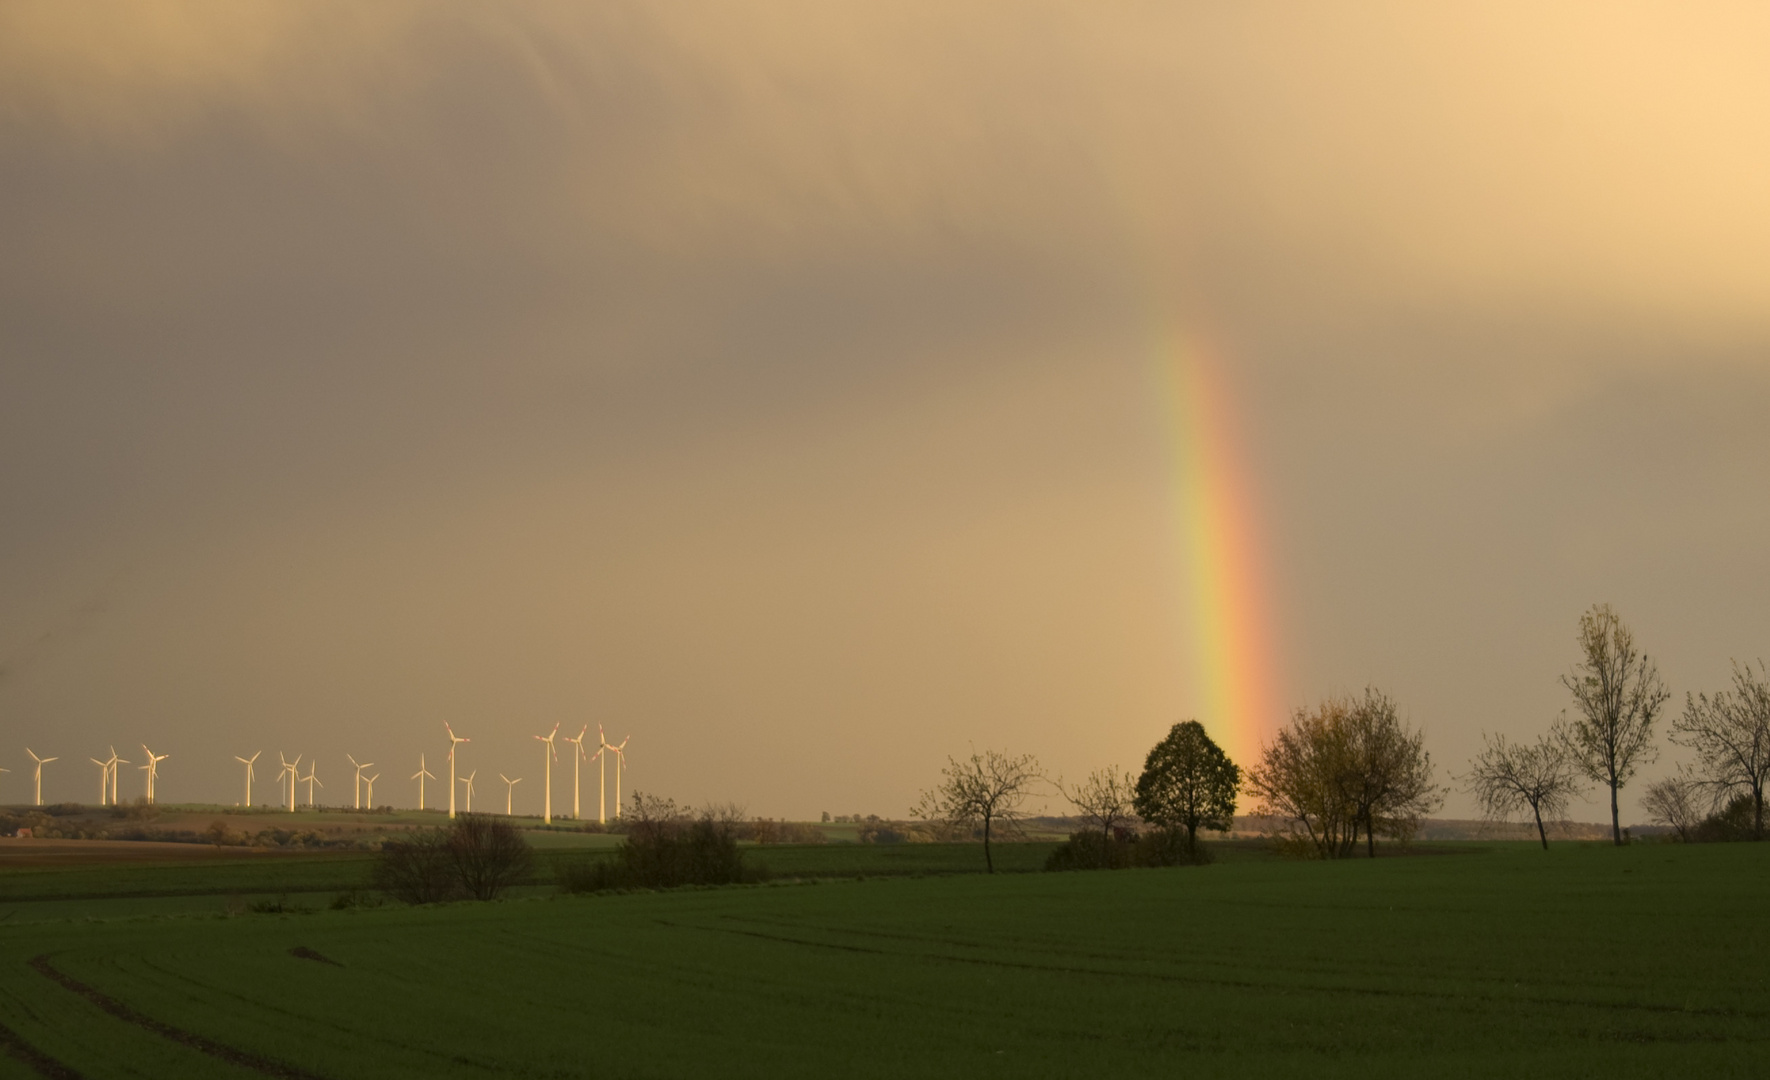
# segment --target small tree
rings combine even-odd
[[[1442,795],[1434,781],[1430,757],[1423,747],[1423,732],[1406,730],[1394,700],[1373,687],[1368,687],[1361,698],[1349,700],[1344,711],[1346,771],[1341,781],[1354,808],[1355,822],[1362,824],[1369,856],[1374,857],[1374,838],[1379,832],[1394,837],[1412,836],[1422,819],[1442,805]]]
[[[1011,828],[1020,816],[1019,809],[1042,775],[1035,759],[1030,755],[1013,755],[988,749],[981,753],[975,751],[963,762],[949,757],[949,765],[942,770],[942,779],[933,790],[925,791],[911,815],[926,820],[940,820],[955,825],[981,825],[988,872],[993,873],[992,830],[997,823]]]
[[[1653,725],[1669,694],[1649,657],[1638,650],[1631,632],[1608,604],[1596,605],[1581,617],[1578,639],[1584,660],[1560,680],[1573,695],[1580,715],[1565,730],[1576,761],[1586,776],[1609,787],[1614,844],[1623,844],[1618,807],[1618,792],[1642,764],[1650,763],[1657,756],[1652,741]]]
[[[492,900],[508,887],[517,883],[530,872],[533,862],[532,852],[521,832],[507,821],[482,814],[461,814],[448,832],[446,844],[460,887],[471,897],[478,900]]]
[[[428,829],[415,832],[409,838],[384,842],[373,868],[372,880],[375,887],[400,901],[410,904],[436,903],[452,898],[459,888],[454,859],[448,845],[448,833],[443,830]]]
[[[1263,750],[1260,764],[1249,771],[1248,785],[1263,798],[1262,812],[1290,819],[1307,837],[1312,848],[1324,859],[1352,855],[1361,832],[1366,837],[1368,854],[1374,856],[1374,835],[1405,837],[1443,801],[1420,732],[1407,730],[1393,701],[1373,687],[1361,697],[1328,699],[1312,712],[1301,709]]]
[[[1135,783],[1130,773],[1114,766],[1095,770],[1081,785],[1073,789],[1059,788],[1091,829],[1098,830],[1104,841],[1110,841],[1115,826],[1132,820],[1132,801],[1135,794]]]
[[[1485,750],[1472,761],[1466,789],[1475,796],[1489,820],[1505,821],[1527,808],[1532,813],[1544,851],[1547,847],[1545,820],[1563,820],[1572,798],[1580,791],[1576,766],[1567,747],[1565,736],[1558,725],[1532,745],[1508,742],[1503,735],[1485,737]]]
[[[1136,784],[1135,809],[1146,820],[1172,830],[1185,830],[1188,856],[1197,857],[1197,831],[1202,827],[1225,833],[1232,828],[1236,797],[1241,781],[1241,771],[1214,742],[1197,720],[1175,724],[1167,735],[1147,755],[1145,767]]]
[[[1698,768],[1717,805],[1726,801],[1726,795],[1736,792],[1751,797],[1753,807],[1752,840],[1764,839],[1764,789],[1770,777],[1770,683],[1761,660],[1755,674],[1750,666],[1735,662],[1733,667],[1734,691],[1688,697],[1684,714],[1674,722],[1672,740],[1695,750],[1699,758]]]
[[[1648,785],[1641,804],[1649,813],[1653,823],[1670,826],[1681,841],[1693,842],[1704,815],[1697,809],[1695,798],[1697,784],[1685,776],[1666,778]]]

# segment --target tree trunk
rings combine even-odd
[[[993,874],[993,860],[991,852],[991,819],[987,814],[984,818],[984,843],[987,872]]]
[[[1369,813],[1367,812],[1365,828],[1367,843],[1367,857],[1374,859],[1374,821]]]
[[[1754,842],[1763,840],[1764,804],[1763,792],[1761,786],[1754,790],[1755,812],[1754,835]]]
[[[1187,846],[1188,857],[1194,861],[1197,862],[1196,834],[1197,824],[1196,820],[1190,820],[1187,823],[1188,848]]]
[[[1533,811],[1543,850],[1547,851],[1548,847],[1546,836],[1546,831],[1541,816],[1540,808],[1536,803],[1532,803]]]
[[[1611,797],[1610,802],[1613,827],[1613,842],[1615,846],[1622,846],[1623,842],[1620,829],[1618,807],[1617,784],[1613,778],[1610,784],[1610,791]]]

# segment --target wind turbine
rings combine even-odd
[[[250,759],[236,755],[236,760],[242,762],[245,766],[245,801],[242,805],[247,808],[251,808],[251,784],[254,777],[254,763],[263,751],[253,753]]]
[[[279,759],[282,764],[282,769],[277,776],[279,781],[286,775],[288,779],[288,792],[287,796],[289,812],[294,813],[296,806],[296,785],[299,777],[298,768],[301,754],[291,763],[279,750]]]
[[[554,740],[560,725],[556,723],[555,728],[546,737],[536,736],[534,738],[545,743],[544,762],[545,770],[544,823],[551,824],[551,765],[557,756]]]
[[[455,736],[450,725],[445,722],[445,729],[450,740],[449,758],[450,772],[450,793],[449,816],[452,820],[456,815],[455,793],[456,775],[456,748],[459,743],[470,741],[470,739]]]
[[[323,782],[317,781],[317,759],[310,759],[310,768],[308,777],[299,779],[309,785],[309,806],[318,808],[314,798],[314,785],[323,786]]]
[[[378,778],[379,773],[364,778],[364,784],[366,788],[366,800],[369,804],[369,809],[373,811],[373,784]]]
[[[110,804],[115,805],[120,803],[118,796],[118,764],[129,763],[126,759],[120,759],[112,745],[110,759],[104,763],[109,774],[110,790]]]
[[[522,778],[517,778],[513,780],[500,773],[500,777],[507,785],[507,805],[506,816],[513,816],[513,791],[515,784],[520,783]]]
[[[167,759],[170,755],[155,755],[144,743],[142,747],[148,763],[138,767],[146,771],[146,797],[149,804],[155,803],[156,795],[157,766],[160,761]]]
[[[466,785],[466,812],[471,813],[472,809],[472,799],[474,791],[474,779],[478,770],[475,770],[466,777],[460,779],[460,783]]]
[[[42,806],[41,787],[41,776],[43,764],[57,760],[59,757],[40,757],[27,747],[27,754],[35,761],[34,776],[34,805]]]
[[[420,770],[410,778],[419,780],[420,788],[420,810],[427,809],[424,782],[425,778],[436,779],[434,775],[428,773],[425,763],[424,756],[421,752]]]
[[[579,779],[581,763],[587,756],[583,748],[583,743],[587,730],[587,724],[577,737],[566,736],[566,742],[575,744],[574,762],[573,811],[572,818],[576,820],[581,818],[579,792],[580,788]]]
[[[620,744],[611,744],[607,742],[601,725],[599,725],[599,755],[604,751],[613,751],[616,761],[616,791],[615,816],[618,821],[621,815],[621,782],[622,768],[624,764],[624,749],[631,736],[624,737]],[[606,758],[603,765],[606,766]]]
[[[91,762],[101,768],[101,782],[100,791],[101,797],[100,806],[107,805],[109,785],[110,766],[108,762],[95,758],[90,758]]]
[[[356,771],[355,781],[353,785],[353,808],[361,811],[361,786],[363,770],[373,765],[373,763],[358,763],[353,756],[347,754],[347,757],[355,767]]]

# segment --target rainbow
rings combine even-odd
[[[1178,590],[1190,663],[1185,668],[1197,717],[1233,760],[1245,767],[1255,762],[1261,744],[1284,718],[1275,707],[1276,666],[1268,622],[1268,599],[1253,488],[1236,437],[1233,404],[1216,356],[1199,339],[1168,333],[1154,353],[1152,365],[1169,426],[1174,541],[1180,556]]]

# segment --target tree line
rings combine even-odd
[[[1196,719],[1177,723],[1149,752],[1139,776],[1114,767],[1098,770],[1073,788],[1051,780],[1087,825],[1052,856],[1052,869],[1106,868],[1207,861],[1199,830],[1228,832],[1243,790],[1257,798],[1255,812],[1285,822],[1278,841],[1300,854],[1331,859],[1376,854],[1377,839],[1407,840],[1443,803],[1448,788],[1439,783],[1421,731],[1405,722],[1394,699],[1373,686],[1360,693],[1333,697],[1295,712],[1247,770],[1230,760]],[[1672,695],[1613,607],[1600,603],[1581,616],[1577,638],[1580,659],[1561,679],[1573,705],[1533,741],[1484,733],[1484,747],[1460,781],[1491,821],[1531,820],[1545,849],[1549,829],[1594,782],[1608,789],[1613,842],[1623,844],[1619,794],[1641,768],[1657,758],[1656,727]],[[1671,725],[1670,741],[1695,751],[1695,763],[1648,787],[1643,804],[1658,822],[1672,826],[1682,840],[1763,835],[1765,782],[1770,778],[1770,681],[1761,660],[1756,666],[1735,662],[1731,689],[1691,695]],[[1047,780],[1034,757],[988,750],[950,761],[912,814],[981,833],[987,866],[993,871],[992,838],[1017,833],[1023,804]]]

